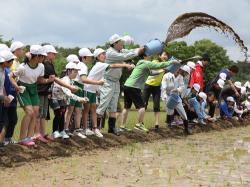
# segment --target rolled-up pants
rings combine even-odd
[[[183,106],[183,103],[181,102],[178,103],[174,109],[169,109],[167,106],[167,100],[166,102],[165,105],[166,103],[167,115],[173,115],[174,114],[174,110],[176,110],[179,114],[183,120],[187,120],[187,115]]]

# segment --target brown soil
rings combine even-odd
[[[123,133],[120,137],[110,134],[104,134],[104,138],[102,139],[93,136],[86,139],[80,139],[77,137],[73,137],[67,140],[58,140],[54,142],[47,144],[37,142],[37,148],[30,148],[18,145],[9,145],[5,147],[0,150],[0,167],[11,167],[20,166],[24,164],[28,161],[36,162],[38,160],[48,160],[53,159],[57,157],[69,157],[73,155],[80,155],[88,153],[94,150],[101,149],[107,149],[117,147],[121,147],[130,144],[140,142],[152,142],[157,140],[161,140],[170,138],[174,138],[178,139],[182,136],[184,136],[182,126],[177,126],[170,130],[167,128],[160,128],[158,132],[155,132],[153,129],[147,134],[140,132],[135,131],[127,133]],[[219,131],[230,128],[249,125],[248,122],[241,123],[237,121],[218,121],[218,122],[204,126],[196,125],[193,129],[193,133],[207,132],[213,130]]]

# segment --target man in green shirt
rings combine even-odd
[[[172,63],[179,63],[176,61],[168,61],[160,63],[155,63],[151,61],[150,62],[151,57],[144,56],[144,59],[140,60],[136,65],[133,71],[127,80],[124,85],[124,108],[122,114],[122,123],[120,128],[123,130],[130,130],[124,127],[128,116],[129,109],[131,108],[133,102],[138,112],[138,121],[134,128],[138,130],[141,130],[145,132],[148,132],[148,130],[143,124],[144,115],[145,111],[145,105],[143,100],[142,91],[144,87],[145,83],[145,82],[150,74],[151,70],[160,69],[164,68],[171,64]]]

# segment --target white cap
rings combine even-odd
[[[25,45],[21,42],[20,41],[16,41],[12,43],[10,47],[10,51],[13,52],[18,49],[23,48],[24,48]]]
[[[234,83],[234,86],[237,88],[241,88],[242,86],[241,87],[241,82],[237,81]]]
[[[13,59],[17,58],[13,53],[8,50],[2,50],[4,51],[0,51],[0,58],[1,56],[4,60],[5,61],[13,60]]]
[[[31,45],[30,49],[30,53],[34,55],[42,55],[47,56],[47,53],[45,52],[45,48],[40,45]]]
[[[5,44],[0,44],[0,51],[6,50],[10,50],[8,46]]]
[[[0,56],[0,63],[6,62],[5,61],[5,59]]]
[[[89,56],[93,56],[93,55],[89,49],[87,48],[81,48],[79,51],[79,55],[80,57]]]
[[[121,37],[117,34],[113,34],[109,39],[109,43],[112,44],[113,44],[118,41],[123,39],[121,38],[123,37]]]
[[[77,55],[73,54],[69,54],[71,55],[68,55],[67,59],[66,57],[67,62],[80,62],[79,57],[78,59]]]
[[[50,45],[46,45],[42,46],[44,47],[46,53],[55,53],[56,55],[57,52],[54,46]]]
[[[125,45],[130,45],[134,43],[134,39],[130,36],[128,35],[126,35],[122,37],[122,41],[123,40]]]
[[[186,65],[183,66],[179,69],[181,69],[189,74],[190,74],[190,67]]]
[[[231,96],[229,96],[229,98],[228,96],[226,100],[231,102],[235,102],[234,98]]]
[[[249,94],[248,99],[250,99],[250,95]]]
[[[79,70],[79,69],[76,63],[70,62],[66,65],[66,69],[74,69]]]
[[[187,67],[188,65],[191,69],[195,69],[195,63],[191,61],[188,61],[187,63]]]
[[[198,93],[200,90],[200,85],[197,83],[193,84],[194,91],[195,89]]]
[[[202,92],[201,92],[198,94],[200,98],[201,97],[205,102],[207,98],[207,97],[206,93]]]
[[[220,73],[219,76],[219,78],[225,81],[227,76],[226,73]]]
[[[101,54],[105,52],[106,51],[101,48],[97,48],[97,50],[96,48],[93,54],[95,58],[99,56]]]
[[[221,89],[222,88],[223,88],[225,84],[225,81],[221,79],[218,79],[217,83]]]
[[[249,85],[249,81],[246,81],[244,85],[244,87],[248,87]]]

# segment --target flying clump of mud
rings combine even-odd
[[[245,46],[243,41],[235,31],[228,25],[214,17],[202,12],[192,12],[190,13],[186,13],[181,15],[175,19],[175,20],[170,26],[167,33],[167,38],[165,42],[167,43],[179,38],[181,38],[187,35],[194,29],[198,27],[207,27],[212,28],[218,32],[220,31],[226,35],[232,37],[235,42],[237,43],[241,50],[244,54],[245,58],[245,61],[247,61],[249,55],[248,54],[248,48]]]

